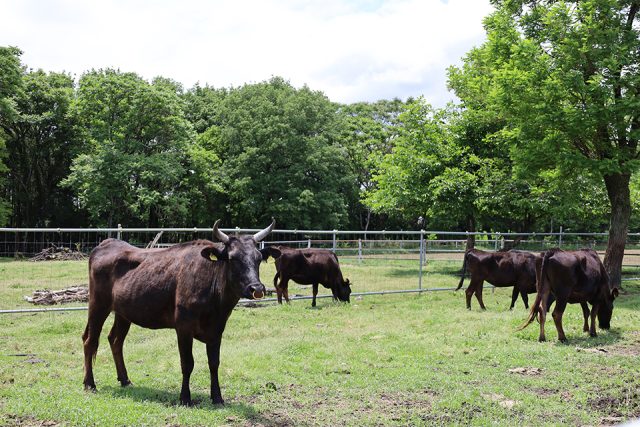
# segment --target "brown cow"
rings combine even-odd
[[[282,296],[289,303],[288,290],[288,281],[292,280],[300,284],[313,286],[313,295],[312,306],[316,307],[316,298],[318,291],[318,285],[322,284],[325,288],[331,289],[334,300],[350,302],[351,289],[349,280],[344,280],[336,254],[329,250],[312,248],[302,249],[296,249],[283,246],[274,246],[265,249],[269,255],[275,258],[276,273],[273,280],[277,295],[278,302],[282,304]]]
[[[211,381],[211,398],[214,404],[224,404],[219,385],[218,372],[221,338],[228,318],[240,298],[258,299],[263,297],[265,289],[259,278],[259,265],[264,256],[256,249],[256,244],[266,237],[274,227],[275,221],[268,227],[252,236],[228,236],[218,229],[218,220],[213,227],[213,234],[222,244],[201,240],[179,244],[165,249],[140,249],[116,239],[107,239],[92,251],[89,261],[89,302],[88,321],[83,335],[84,351],[84,386],[86,390],[96,390],[91,363],[96,355],[101,329],[111,311],[115,312],[115,320],[108,337],[116,367],[118,379],[123,387],[131,384],[125,367],[122,350],[131,323],[150,329],[168,328],[176,330],[182,372],[181,405],[192,405],[189,383],[194,364],[192,346],[194,338],[206,344]]]
[[[471,299],[474,293],[482,310],[486,309],[482,300],[483,282],[486,281],[497,287],[506,287],[513,286],[512,298],[510,308],[512,310],[520,293],[526,309],[528,307],[528,294],[536,292],[536,280],[535,261],[537,256],[533,253],[515,250],[511,250],[504,252],[487,252],[475,249],[470,249],[465,253],[461,278],[456,291],[462,287],[466,271],[470,271],[470,283],[466,290],[466,309],[471,309]]]
[[[539,314],[540,328],[539,341],[546,341],[544,328],[548,306],[544,303],[552,293],[557,302],[552,315],[558,334],[558,338],[562,343],[567,341],[562,325],[562,317],[567,303],[581,303],[584,319],[583,330],[592,336],[596,337],[595,317],[598,317],[600,329],[609,329],[613,308],[613,302],[618,294],[618,290],[610,287],[609,277],[604,266],[597,253],[589,248],[575,251],[565,251],[558,249],[552,249],[543,253],[542,260],[537,269],[539,291],[526,322],[518,330],[525,329]],[[590,314],[587,302],[593,306]],[[591,314],[591,323],[590,328],[588,321]]]

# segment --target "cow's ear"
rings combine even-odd
[[[266,247],[262,249],[260,249],[260,253],[262,254],[263,261],[267,261],[269,257],[270,256],[274,258],[275,259],[281,256],[281,251],[278,249],[274,247]]]
[[[611,291],[611,295],[613,299],[617,298],[619,294],[619,291],[617,287],[614,287]]]
[[[202,257],[211,261],[224,260],[229,259],[226,255],[226,251],[215,246],[206,246],[201,252]]]

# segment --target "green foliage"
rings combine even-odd
[[[68,174],[71,159],[77,152],[79,143],[75,127],[75,119],[71,111],[71,105],[74,95],[74,81],[69,75],[57,73],[46,73],[41,70],[25,72],[22,76],[20,87],[14,90],[11,97],[12,114],[5,114],[0,117],[0,125],[4,132],[8,152],[9,178],[6,192],[12,203],[11,225],[16,226],[46,226],[50,224],[61,225],[69,224],[76,216],[70,192],[58,187],[59,181]]]
[[[80,206],[88,211],[93,224],[113,226],[117,224],[157,226],[181,223],[188,217],[187,176],[190,159],[187,153],[192,134],[191,126],[184,118],[179,86],[166,79],[156,79],[151,84],[132,73],[122,73],[113,69],[88,72],[80,80],[75,111],[82,121],[80,125],[85,132],[85,151],[74,159],[69,176],[62,182],[63,186],[74,190]]]
[[[7,196],[10,190],[6,177],[9,170],[5,163],[8,156],[8,152],[5,141],[7,137],[5,130],[7,126],[14,118],[16,113],[13,95],[21,88],[22,82],[22,68],[20,60],[21,51],[14,47],[6,47],[0,46],[0,225],[4,225],[7,221],[10,215],[11,209],[7,200]]]
[[[200,143],[215,154],[221,162],[221,187],[225,189],[224,197],[220,202],[228,213],[230,223],[252,226],[268,223],[272,217],[277,218],[279,226],[294,228],[336,228],[348,223],[348,209],[353,200],[357,199],[353,177],[348,166],[346,152],[337,142],[336,107],[322,93],[313,91],[306,87],[297,90],[281,78],[274,78],[269,81],[232,89],[220,100],[218,96],[211,95],[218,108],[211,125],[199,138]]]

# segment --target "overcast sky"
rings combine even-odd
[[[174,79],[190,89],[196,82],[217,87],[227,87],[263,81],[273,76],[282,76],[297,87],[307,84],[311,89],[322,91],[333,101],[346,103],[423,96],[435,106],[442,106],[454,96],[446,89],[446,67],[458,63],[469,49],[482,43],[485,36],[481,19],[492,11],[488,0],[111,0],[0,0],[0,45],[15,45],[23,51],[22,62],[30,68],[69,72],[78,77],[86,70],[110,67],[135,72],[148,79],[159,75]]]

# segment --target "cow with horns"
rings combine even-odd
[[[170,328],[176,330],[182,373],[180,404],[192,405],[189,383],[194,364],[192,346],[194,338],[206,344],[211,381],[211,398],[214,404],[224,404],[219,385],[218,373],[221,339],[227,320],[240,298],[258,299],[263,297],[266,290],[259,278],[259,266],[264,257],[255,246],[272,231],[275,223],[253,235],[228,236],[218,228],[219,220],[213,226],[213,235],[220,243],[203,240],[197,240],[162,249],[140,249],[116,239],[107,239],[92,251],[89,261],[89,307],[87,324],[83,335],[84,353],[84,386],[86,390],[96,390],[92,366],[97,351],[99,338],[104,323],[111,311],[115,312],[115,320],[108,337],[116,367],[117,377],[123,387],[131,384],[123,358],[123,344],[132,323],[150,329]]]

